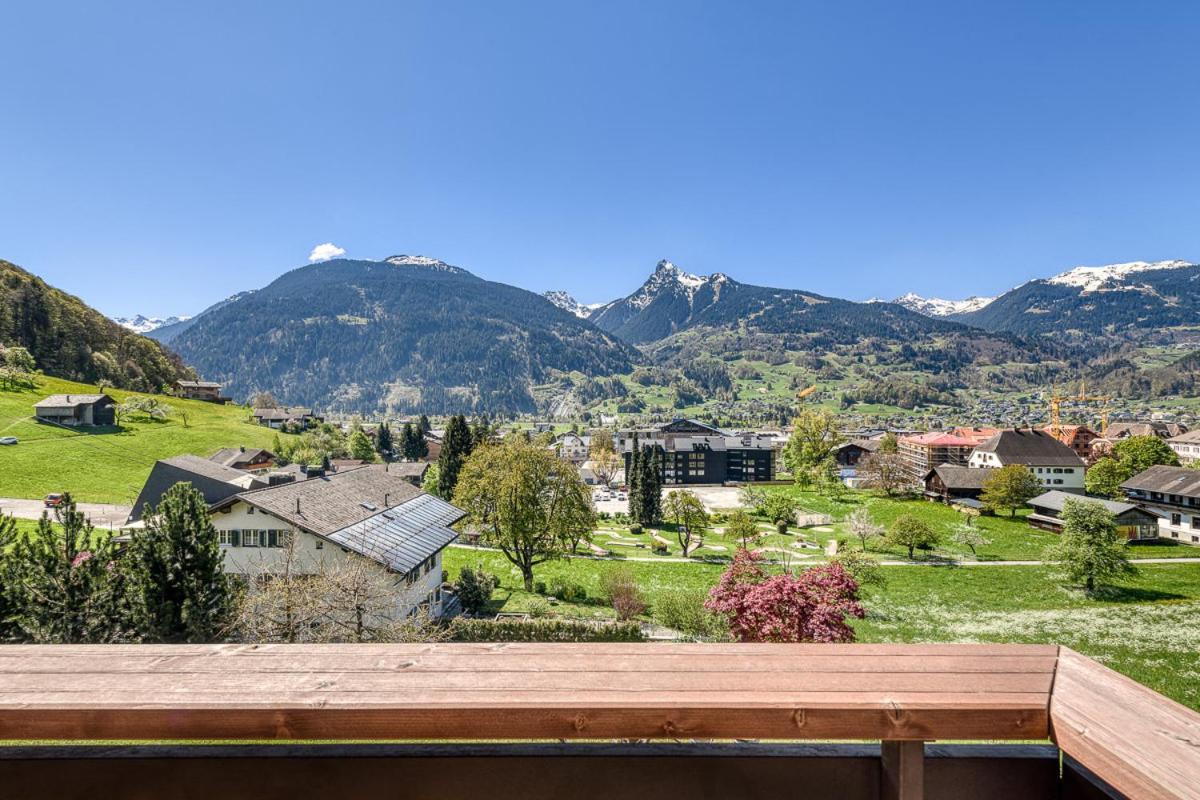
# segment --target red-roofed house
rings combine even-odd
[[[968,464],[972,452],[979,442],[975,439],[957,435],[951,432],[934,431],[922,434],[900,437],[898,441],[898,452],[904,461],[906,470],[913,483],[920,483],[929,472],[941,464],[964,466]]]

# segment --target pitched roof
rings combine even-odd
[[[407,572],[452,542],[459,535],[448,526],[462,516],[462,512],[439,498],[423,493],[408,501],[330,534],[326,537],[340,545],[398,572]]]
[[[382,510],[404,503],[424,493],[401,475],[389,473],[383,465],[366,465],[298,482],[239,493],[237,498],[311,533],[325,536],[376,515]]]
[[[871,453],[877,452],[882,443],[881,439],[852,439],[838,446],[838,450],[853,446]]]
[[[1113,515],[1120,515],[1138,508],[1137,504],[1119,502],[1056,490],[1052,490],[1030,500],[1029,505],[1035,508],[1042,508],[1061,513],[1066,502],[1070,500],[1100,504]]]
[[[194,455],[185,455],[156,461],[130,513],[129,521],[141,520],[147,506],[157,506],[165,492],[177,483],[183,482],[188,483],[201,492],[207,504],[212,505],[245,490],[263,485],[263,483],[247,473],[224,466]]]
[[[312,410],[304,407],[295,407],[291,408],[255,408],[252,412],[252,416],[262,419],[280,419],[284,420],[295,419],[307,416],[312,416]]]
[[[1009,429],[1000,432],[977,447],[976,452],[994,453],[1003,464],[1008,465],[1014,464],[1046,466],[1066,466],[1079,467],[1084,466],[1083,460],[1069,447],[1045,431],[1030,429]]]
[[[418,461],[416,462],[401,462],[391,463],[387,465],[387,470],[390,474],[409,479],[421,479],[430,468],[430,463]]]
[[[42,399],[33,406],[36,408],[49,407],[53,408],[74,407],[93,404],[106,399],[112,401],[107,394],[55,394]]]
[[[936,446],[973,447],[977,444],[976,440],[941,431],[932,431],[926,433],[901,437],[898,441],[923,446]]]
[[[1149,491],[1193,497],[1200,497],[1200,470],[1162,465],[1156,465],[1141,472],[1121,484],[1121,489]]]
[[[1167,441],[1170,443],[1200,444],[1200,430],[1195,430],[1175,436]]]
[[[261,448],[230,447],[221,449],[209,457],[209,461],[228,467],[238,463],[256,463],[267,460],[274,460],[274,455],[271,451]]]
[[[221,384],[219,383],[208,381],[195,381],[179,380],[175,383],[182,388],[221,388]]]
[[[974,468],[963,466],[947,464],[942,464],[933,468],[930,473],[925,476],[927,480],[930,474],[936,473],[948,489],[982,489],[985,481],[994,472],[994,468]]]

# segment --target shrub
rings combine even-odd
[[[469,642],[639,642],[644,640],[640,625],[635,622],[620,622],[597,624],[582,621],[551,619],[518,620],[514,619],[496,620],[468,619],[459,617],[450,623],[450,638],[454,641]]]
[[[704,639],[727,638],[726,627],[724,621],[705,608],[706,591],[700,590],[675,589],[662,592],[655,601],[652,613],[653,618],[664,626],[691,637]]]
[[[481,570],[474,570],[468,567],[463,567],[460,573],[460,578],[455,584],[455,591],[461,605],[466,613],[475,614],[485,609],[497,584],[495,578]]]
[[[644,530],[642,525],[637,523],[629,525],[629,530],[630,534],[634,535],[638,535],[642,534]]]
[[[618,619],[623,621],[632,619],[646,610],[646,603],[632,571],[627,566],[605,572],[601,577],[601,589],[605,598],[609,601],[617,615]]]
[[[559,579],[554,582],[551,587],[551,593],[561,601],[573,603],[584,603],[587,599],[587,591],[582,585]]]
[[[543,581],[540,580],[535,582],[534,587],[534,591],[536,594],[543,595],[547,594],[547,584]]]

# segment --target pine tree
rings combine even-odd
[[[439,459],[439,476],[438,495],[444,498],[451,498],[457,485],[458,476],[463,463],[471,451],[471,434],[465,419],[461,414],[451,417],[446,427]]]
[[[653,446],[648,458],[643,458],[647,462],[647,471],[643,491],[644,502],[646,503],[646,513],[647,523],[651,525],[660,525],[663,517],[662,500],[663,474],[663,455],[661,447]]]
[[[415,452],[415,437],[419,435],[411,423],[406,422],[401,429],[400,440],[400,451],[402,459],[406,461],[413,461],[417,459]]]
[[[114,594],[111,579],[115,550],[107,533],[96,531],[67,494],[52,520],[44,513],[34,536],[17,537],[6,557],[5,577],[7,598],[11,606],[11,623],[21,638],[37,642],[66,644],[113,641],[119,637],[122,619],[110,616]]]
[[[423,413],[419,418],[417,427],[422,435],[430,433],[432,429],[428,417]]]
[[[379,426],[377,430],[375,447],[377,451],[384,460],[389,461],[393,458],[393,443],[390,429],[386,422],[382,422]]]
[[[167,490],[158,506],[147,513],[145,529],[134,533],[128,551],[122,560],[127,573],[133,622],[136,633],[143,641],[200,643],[220,640],[230,622],[233,603],[230,583],[223,569],[223,556],[203,495],[189,484],[179,482]]]
[[[631,449],[627,468],[626,481],[628,488],[628,500],[629,516],[634,523],[641,524],[641,493],[639,460],[640,456],[638,436],[636,432],[632,436]]]

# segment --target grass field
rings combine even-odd
[[[1048,568],[1016,566],[900,566],[883,568],[887,584],[863,591],[869,617],[855,624],[860,642],[1006,642],[1051,643],[1072,647],[1193,708],[1200,709],[1200,666],[1195,657],[1200,648],[1200,564],[1148,564],[1140,566],[1138,575],[1091,598],[1056,581]],[[631,569],[650,606],[645,618],[654,619],[654,603],[668,591],[687,590],[698,597],[715,583],[724,567],[706,563],[628,562],[574,559],[551,562],[537,567],[536,578],[552,589],[557,582],[582,586],[589,598],[583,603],[550,602],[545,597],[522,590],[519,573],[497,552],[452,547],[445,552],[444,567],[454,579],[463,566],[480,567],[501,577],[502,587],[495,592],[491,611],[544,613],[608,619],[613,613],[601,598],[601,575],[615,569]]]
[[[96,387],[42,376],[34,389],[0,391],[0,436],[18,436],[19,445],[0,448],[0,497],[39,498],[51,492],[70,491],[78,501],[132,504],[155,460],[190,453],[206,457],[222,447],[240,445],[270,447],[276,433],[247,421],[246,408],[170,398],[163,399],[177,411],[165,421],[125,420],[119,428],[68,430],[36,422],[32,416],[32,405],[47,395],[58,393],[96,393]],[[132,393],[111,389],[107,393],[119,403]]]

